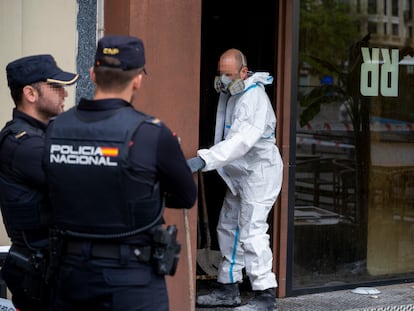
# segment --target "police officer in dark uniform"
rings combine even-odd
[[[94,100],[81,99],[78,106],[58,116],[48,128],[45,161],[54,221],[57,232],[57,246],[51,249],[58,259],[56,298],[52,307],[53,311],[74,310],[118,310],[127,311],[140,310],[163,311],[169,309],[165,275],[174,275],[180,246],[176,239],[176,230],[174,226],[163,225],[163,207],[189,209],[195,204],[196,188],[193,177],[184,157],[177,138],[160,120],[135,110],[131,105],[134,94],[140,89],[145,70],[144,46],[140,39],[127,36],[105,36],[98,43],[91,76],[96,86]]]
[[[47,216],[50,209],[47,202],[45,174],[42,168],[42,163],[44,148],[44,135],[49,118],[63,112],[64,99],[68,95],[63,86],[75,83],[78,78],[77,74],[65,72],[58,68],[54,59],[51,55],[35,55],[22,58],[9,63],[6,68],[8,84],[15,107],[13,111],[13,119],[7,123],[0,133],[0,202],[2,215],[6,230],[12,244],[1,271],[2,276],[12,295],[12,300],[15,306],[21,311],[46,310],[48,295],[44,278],[47,260],[48,236],[48,227]]]

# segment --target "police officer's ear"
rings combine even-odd
[[[139,74],[133,78],[132,82],[133,90],[135,90],[140,89],[142,82],[142,80],[143,74],[141,73]]]
[[[37,101],[40,95],[39,92],[41,91],[31,85],[28,85],[24,86],[22,91],[23,93],[24,100],[30,103],[33,103]]]

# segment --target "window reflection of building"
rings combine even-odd
[[[365,33],[369,32],[372,34],[371,41],[373,45],[387,46],[402,47],[408,45],[406,43],[413,44],[412,29],[412,0],[407,0],[351,0],[352,7],[359,17],[361,23],[360,28],[361,33]]]
[[[297,126],[296,136],[295,249],[294,284],[299,287],[328,286],[332,280],[345,283],[351,282],[377,280],[406,276],[414,276],[414,153],[414,92],[414,60],[406,57],[414,55],[414,40],[412,34],[412,0],[350,0],[352,14],[356,16],[359,33],[355,41],[370,33],[369,49],[399,50],[398,97],[376,96],[361,96],[362,105],[369,105],[368,130],[368,161],[363,164],[369,178],[366,193],[368,199],[363,206],[358,203],[358,182],[356,172],[358,164],[355,155],[357,149],[348,101],[331,101],[320,106],[320,111],[304,126]],[[308,62],[302,62],[299,71],[299,93],[306,94],[325,83],[324,76]],[[346,87],[359,88],[358,81],[354,80]],[[304,109],[298,104],[298,118]],[[305,54],[313,49],[305,49],[300,52]],[[380,55],[379,63],[383,65],[384,59]],[[338,57],[337,63],[347,63]],[[359,217],[368,214],[368,219]],[[339,82],[333,78],[334,84]]]

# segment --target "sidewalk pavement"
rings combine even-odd
[[[368,289],[376,289],[381,293],[373,294],[363,294],[353,293],[352,289],[304,295],[295,297],[280,298],[277,300],[278,304],[278,311],[414,311],[414,283],[405,283],[401,284],[384,286],[368,287]],[[196,311],[230,311],[234,308],[198,308],[197,306]],[[247,303],[248,299],[252,297],[252,293],[241,290],[242,300],[242,304]],[[208,288],[201,284],[197,290],[198,294],[203,294],[208,292]]]

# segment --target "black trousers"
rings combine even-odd
[[[169,306],[165,277],[155,274],[150,263],[142,263],[132,258],[118,259],[95,258],[87,255],[79,255],[65,254],[62,258],[57,275],[56,286],[50,311],[76,311],[80,310],[99,311],[107,310],[116,311],[169,311]]]

